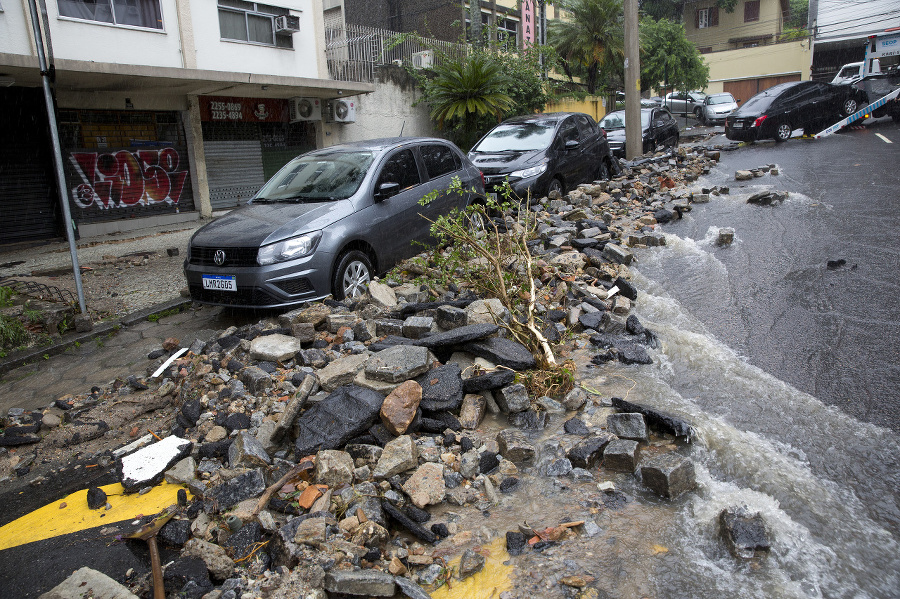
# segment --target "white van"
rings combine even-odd
[[[863,77],[863,72],[864,62],[855,62],[843,65],[837,74],[831,82],[831,84],[840,85],[851,85]],[[876,74],[880,73],[880,64],[878,59],[874,59],[873,62],[871,74]]]

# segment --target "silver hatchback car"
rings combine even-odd
[[[705,98],[702,107],[700,115],[700,121],[704,124],[712,124],[725,121],[726,117],[738,108],[738,104],[731,93],[726,92],[709,95]]]
[[[345,144],[309,152],[291,161],[266,183],[251,201],[199,229],[190,240],[184,271],[193,301],[210,304],[262,308],[285,307],[333,295],[337,299],[361,295],[372,276],[386,271],[399,261],[417,253],[423,248],[413,242],[431,243],[429,220],[484,199],[483,176],[454,144],[437,138],[391,138]],[[466,193],[441,193],[424,207],[418,203],[426,195],[447,190],[455,176],[459,178]]]

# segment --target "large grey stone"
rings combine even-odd
[[[431,595],[426,592],[423,588],[408,578],[401,576],[395,576],[395,581],[401,592],[409,599],[430,599]]]
[[[609,432],[622,439],[627,439],[644,442],[648,441],[648,432],[645,420],[643,415],[639,413],[620,413],[618,414],[610,414],[607,418],[607,425]]]
[[[420,376],[416,380],[422,388],[421,408],[430,411],[442,411],[446,410],[455,411],[460,408],[463,400],[463,382],[461,378],[461,371],[458,364],[449,363],[432,369]]]
[[[375,281],[371,281],[368,286],[368,291],[375,304],[383,308],[393,308],[397,306],[397,296],[393,289],[388,285]]]
[[[230,468],[237,468],[244,467],[248,468],[263,467],[271,464],[271,459],[258,439],[246,430],[242,430],[235,437],[228,450]]]
[[[366,362],[365,373],[368,378],[394,383],[401,382],[414,378],[427,371],[429,367],[428,351],[425,347],[408,345],[391,347],[375,354]]]
[[[612,441],[617,438],[609,433],[601,433],[590,437],[583,440],[569,450],[566,455],[571,462],[573,466],[587,469],[592,468],[602,459],[604,448]]]
[[[616,396],[611,399],[613,407],[623,412],[639,413],[643,414],[647,423],[652,426],[679,437],[684,437],[689,441],[694,437],[695,432],[691,424],[679,417],[667,412],[642,404],[627,401]]]
[[[193,446],[192,442],[173,435],[124,457],[117,461],[117,471],[121,482],[126,492],[134,492],[146,486],[151,486],[160,482],[169,468],[182,459],[190,455]]]
[[[506,321],[509,317],[509,311],[505,308],[500,300],[495,298],[483,300],[477,300],[468,305],[465,309],[467,316],[467,324],[474,324],[485,323],[494,324],[499,321]]]
[[[182,556],[198,558],[202,560],[206,565],[209,572],[215,580],[224,580],[231,577],[234,572],[234,562],[227,554],[224,548],[220,546],[197,538],[192,538],[186,543],[182,551]]]
[[[417,316],[410,316],[403,322],[402,332],[403,336],[413,339],[420,339],[431,331],[434,321],[433,317]]]
[[[611,243],[607,243],[602,251],[603,257],[612,262],[620,264],[629,265],[633,262],[633,253],[629,250],[616,244]]]
[[[49,591],[40,595],[37,599],[71,599],[85,597],[89,597],[93,599],[138,599],[136,595],[132,594],[128,589],[103,573],[87,567],[82,567],[76,571],[62,582]]]
[[[262,361],[283,362],[291,359],[302,349],[300,340],[294,337],[281,334],[273,334],[256,337],[251,343],[250,351],[251,359]]]
[[[295,444],[295,452],[297,456],[305,456],[313,454],[322,449],[336,449],[341,447],[351,439],[363,433],[376,422],[384,397],[378,392],[352,385],[347,385],[337,389],[322,401],[316,403],[306,410],[297,420],[299,435]]]
[[[603,467],[609,470],[624,472],[635,472],[639,458],[639,445],[637,441],[621,439],[617,439],[610,442],[603,451]]]
[[[394,389],[385,399],[380,412],[381,422],[390,433],[395,436],[404,434],[410,426],[415,418],[422,399],[422,387],[416,381],[407,380]]]
[[[379,319],[375,321],[376,336],[380,337],[385,336],[393,335],[397,336],[402,335],[402,331],[403,321],[398,319]]]
[[[438,326],[444,329],[454,329],[463,326],[467,324],[467,314],[465,310],[461,308],[453,306],[444,305],[437,308],[435,318]]]
[[[260,496],[266,490],[265,480],[261,470],[255,469],[243,473],[207,491],[205,495],[208,507],[207,511],[213,511],[224,512],[244,500]]]
[[[765,522],[760,513],[752,513],[747,506],[727,508],[720,513],[719,522],[722,536],[730,552],[736,557],[748,559],[770,552],[771,543]]]
[[[442,503],[446,490],[443,474],[443,467],[440,463],[427,462],[418,468],[402,487],[416,507],[423,508],[429,505]]]
[[[482,358],[489,360],[495,364],[507,367],[517,371],[528,370],[534,368],[536,364],[534,357],[526,347],[511,339],[496,337],[491,337],[480,341],[475,341],[463,344],[459,349],[463,350]]]
[[[187,485],[196,479],[196,472],[197,464],[193,457],[189,456],[178,462],[166,471],[164,475],[165,480],[170,483]]]
[[[498,445],[500,454],[506,459],[515,463],[525,463],[530,462],[534,459],[535,453],[535,448],[528,440],[524,433],[515,429],[506,429],[499,432],[496,438]]]
[[[327,391],[333,391],[342,385],[346,385],[351,383],[360,371],[364,368],[371,355],[368,351],[358,354],[352,354],[333,361],[317,372],[321,387]]]
[[[466,393],[477,393],[483,391],[498,389],[513,383],[515,376],[515,371],[505,368],[500,368],[478,375],[465,378],[463,382],[463,391]]]
[[[394,595],[396,586],[393,576],[388,573],[370,569],[353,571],[333,569],[325,575],[325,590],[331,593],[360,596],[385,597],[390,597]]]
[[[373,475],[376,479],[385,479],[418,466],[418,448],[413,439],[407,435],[403,435],[386,444],[376,465]]]
[[[316,455],[316,480],[319,484],[323,484],[333,488],[344,484],[351,484],[353,480],[353,472],[355,467],[353,459],[347,452],[336,450],[321,450]]]
[[[492,323],[481,323],[463,326],[429,336],[416,342],[416,344],[432,349],[437,349],[445,347],[449,347],[476,340],[485,338],[499,331],[499,327]]]
[[[508,414],[513,413],[522,412],[526,410],[532,405],[527,390],[523,384],[514,384],[503,388],[496,392],[494,396],[501,411]]]
[[[238,378],[245,386],[250,394],[255,395],[262,395],[274,385],[273,381],[270,374],[255,366],[251,366],[242,369],[239,373]]]
[[[675,498],[683,493],[694,489],[697,486],[694,465],[691,460],[674,452],[655,456],[641,464],[640,470],[642,479],[645,485],[659,495],[668,498]]]

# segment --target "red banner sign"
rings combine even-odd
[[[536,39],[535,16],[535,4],[534,0],[522,0],[521,7],[521,21],[524,46],[527,47],[534,44]]]
[[[279,99],[242,98],[201,96],[199,99],[201,120],[215,122],[288,122],[288,104],[286,100]]]

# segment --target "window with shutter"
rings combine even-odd
[[[747,0],[744,4],[744,22],[749,22],[758,21],[760,16],[760,0]]]
[[[712,7],[710,8],[698,9],[695,13],[695,28],[700,29],[718,26],[718,7]]]

